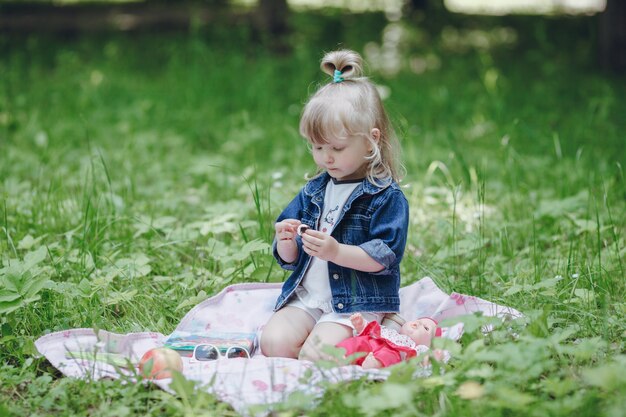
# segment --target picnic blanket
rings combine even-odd
[[[384,381],[390,373],[388,369],[364,369],[355,365],[324,367],[308,361],[293,359],[264,357],[258,348],[250,359],[227,359],[200,363],[183,357],[183,374],[186,379],[199,382],[197,386],[229,404],[242,415],[265,415],[271,412],[274,406],[283,403],[293,393],[320,398],[329,382],[342,382],[365,378]],[[81,328],[46,334],[35,342],[36,348],[49,362],[66,376],[96,380],[103,378],[135,378],[137,370],[102,359],[96,355],[113,353],[118,357],[127,358],[127,363],[137,363],[144,353],[150,349],[164,345],[168,336],[155,332],[120,334],[99,330]],[[248,283],[232,285],[197,305],[187,313],[176,328],[174,333],[188,332],[193,333],[212,331],[221,332],[262,332],[263,327],[270,317],[276,300],[280,292],[281,284]],[[472,296],[457,293],[445,294],[431,278],[427,277],[400,289],[401,303],[401,315],[408,320],[428,316],[439,321],[480,311],[483,315],[507,318],[521,317],[520,311]],[[443,327],[443,336],[456,340],[462,336],[463,323]],[[164,390],[171,391],[172,378],[152,381]],[[418,367],[423,376],[428,374],[428,369]]]

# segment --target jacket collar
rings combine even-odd
[[[323,172],[311,180],[305,185],[304,189],[304,193],[309,196],[324,192],[327,184],[331,179],[330,175],[326,172]],[[393,181],[386,185],[381,187],[371,183],[366,177],[357,188],[362,188],[363,192],[367,194],[373,195],[378,193],[394,183]]]

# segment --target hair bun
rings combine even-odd
[[[363,73],[363,61],[360,55],[356,52],[349,50],[339,50],[326,53],[322,59],[320,67],[323,71],[331,76],[334,76],[334,71],[337,70],[341,71],[343,79],[348,79],[361,77]]]

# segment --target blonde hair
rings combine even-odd
[[[318,89],[310,98],[304,107],[300,123],[300,134],[311,144],[320,144],[327,143],[329,138],[346,138],[352,136],[360,136],[366,138],[372,147],[372,154],[368,156],[367,179],[376,185],[388,185],[392,180],[399,181],[403,170],[399,158],[400,149],[398,141],[384,108],[379,94],[373,83],[363,76],[363,61],[359,54],[350,50],[340,50],[326,53],[321,61],[321,70],[333,77],[336,70],[340,71],[343,82],[329,82]],[[381,132],[378,142],[373,139],[371,132],[375,127]]]

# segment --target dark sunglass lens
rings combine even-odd
[[[239,347],[232,347],[228,350],[227,354],[227,358],[249,358],[249,355],[247,350],[243,348]]]
[[[203,345],[199,345],[195,351],[195,359],[201,361],[208,361],[217,360],[219,357],[219,353],[217,349],[213,346]]]

